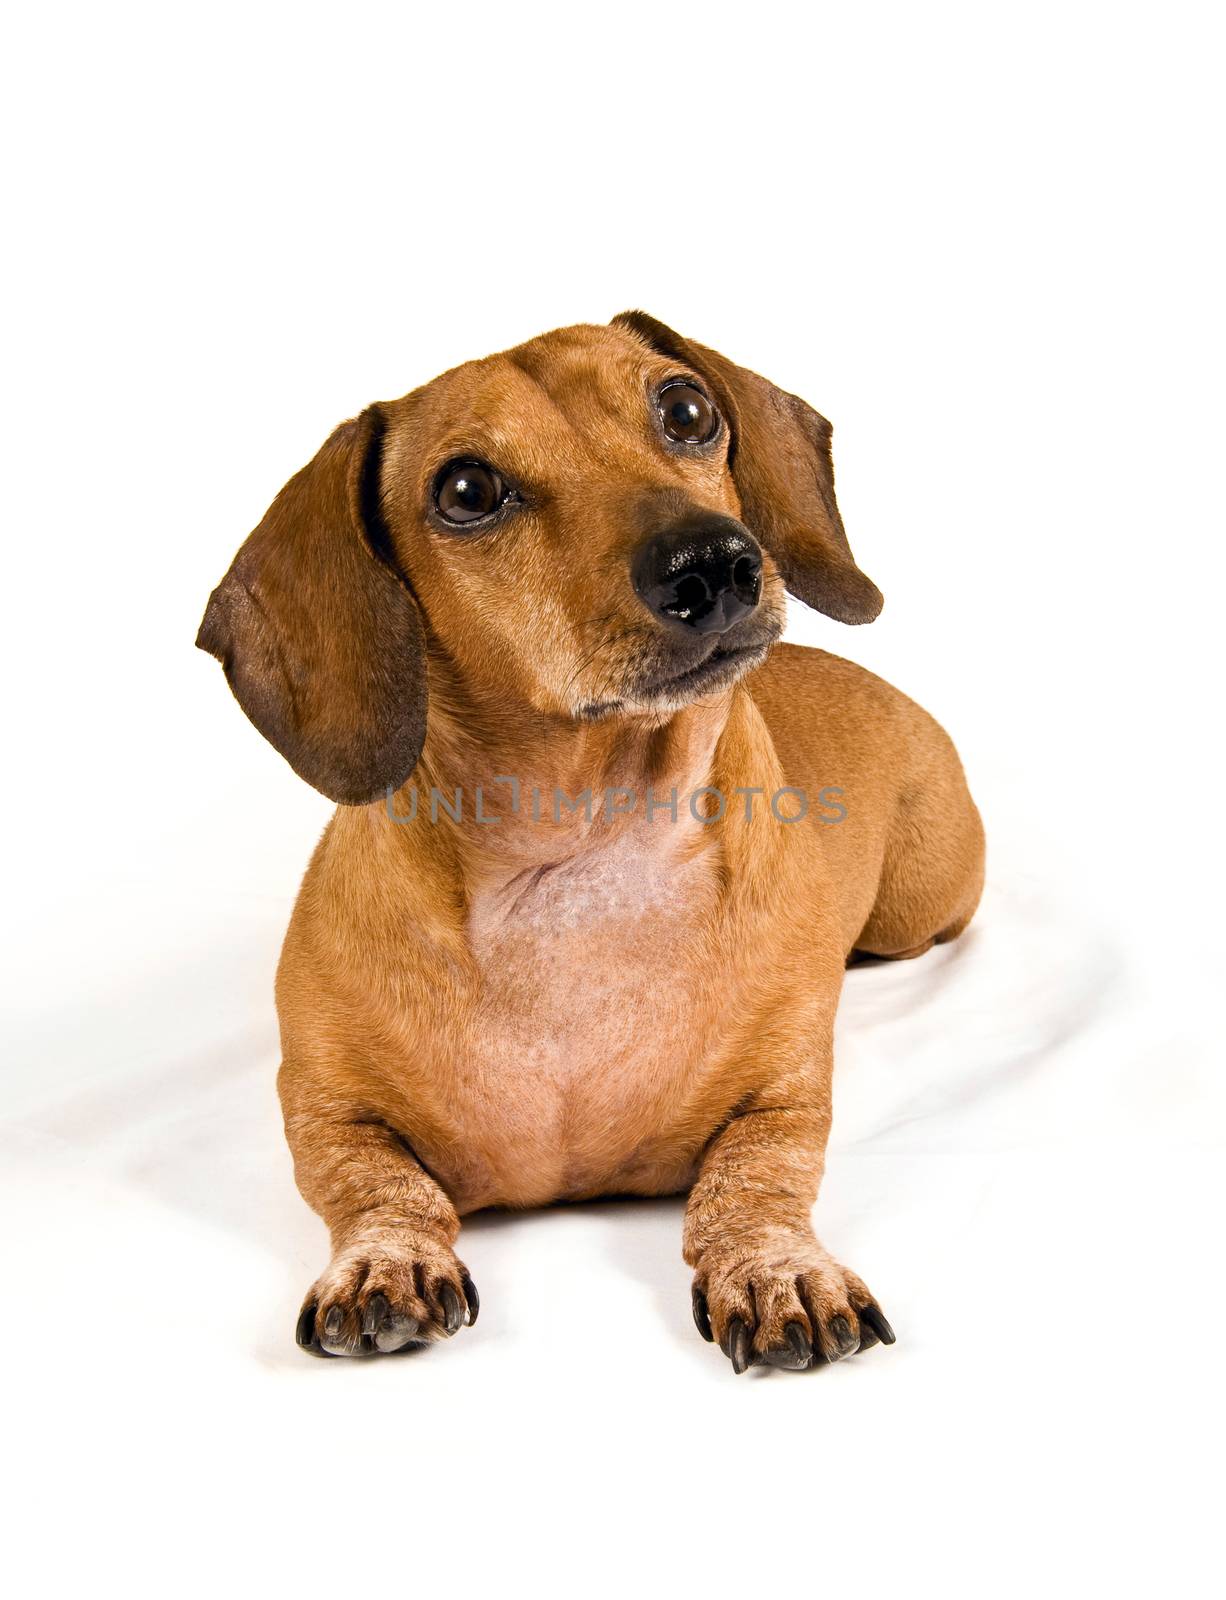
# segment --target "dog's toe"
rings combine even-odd
[[[747,1324],[739,1317],[734,1317],[728,1325],[720,1345],[724,1353],[730,1360],[735,1374],[740,1375],[747,1369],[751,1361],[751,1331]]]
[[[692,1311],[695,1324],[701,1336],[708,1342],[714,1342],[714,1336],[711,1325],[706,1297],[696,1285],[692,1288]]]
[[[316,1337],[317,1305],[313,1298],[308,1297],[299,1314],[295,1334],[296,1341],[300,1348],[321,1355],[327,1355]]]
[[[367,1353],[394,1354],[411,1344],[419,1336],[420,1326],[417,1319],[390,1305],[384,1293],[376,1293],[367,1304],[362,1326],[362,1336]]]
[[[859,1318],[861,1326],[861,1348],[865,1347],[865,1329],[873,1335],[872,1343],[878,1340],[887,1346],[895,1343],[896,1337],[892,1328],[877,1303],[871,1299],[859,1308]]]
[[[443,1331],[449,1338],[464,1325],[466,1312],[460,1296],[451,1284],[445,1282],[440,1289],[440,1301],[443,1313]]]
[[[480,1306],[480,1299],[475,1284],[466,1269],[461,1268],[461,1283],[467,1307],[467,1322],[470,1327],[476,1322]]]
[[[813,1348],[808,1332],[800,1322],[791,1322],[784,1329],[784,1344],[770,1346],[762,1351],[760,1358],[763,1363],[780,1369],[794,1371],[803,1370],[813,1363]]]

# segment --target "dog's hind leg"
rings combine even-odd
[[[889,827],[874,906],[854,944],[849,964],[860,958],[909,959],[923,954],[934,945],[954,939],[968,926],[978,904],[984,881],[984,834],[979,814],[971,798],[954,748],[942,733],[924,776],[904,786]]]

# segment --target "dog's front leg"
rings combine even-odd
[[[830,1046],[812,1068],[784,1076],[743,1104],[710,1142],[687,1205],[683,1256],[695,1270],[693,1301],[695,1321],[704,1338],[717,1341],[738,1374],[756,1362],[793,1370],[841,1358],[878,1342],[893,1343],[894,1334],[866,1285],[822,1248],[809,1220],[821,1177],[830,1122]]]
[[[333,1259],[308,1293],[299,1317],[296,1340],[304,1348],[330,1356],[391,1353],[449,1335],[476,1320],[479,1302],[473,1281],[452,1248],[460,1227],[455,1207],[437,1182],[422,1167],[404,1139],[369,1110],[337,1099],[286,1064],[278,1080],[299,1191],[330,1227]]]

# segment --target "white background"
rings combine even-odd
[[[1216,651],[1221,570],[1220,61],[1207,6],[588,6],[38,6],[10,23],[5,54],[5,742],[4,1424],[14,1592],[508,1593],[973,1594],[1207,1592],[1220,1419],[1221,1121]],[[853,974],[842,1013],[834,1150],[817,1218],[822,1237],[874,1285],[900,1334],[897,1347],[806,1376],[732,1372],[692,1331],[676,1202],[475,1220],[460,1245],[484,1297],[479,1326],[422,1358],[362,1365],[310,1361],[291,1342],[300,1294],[325,1261],[325,1231],[295,1194],[276,1110],[272,969],[299,875],[329,809],[257,738],[192,640],[207,594],[274,493],[339,420],[469,357],[634,304],[801,393],[833,419],[841,502],[854,550],[888,597],[881,621],[857,632],[797,611],[791,636],[853,655],[929,705],[956,737],[990,830],[990,889],[969,938],[920,962]]]

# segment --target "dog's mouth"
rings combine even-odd
[[[622,711],[638,710],[667,711],[677,710],[701,697],[727,688],[738,678],[764,661],[776,637],[774,633],[738,643],[729,641],[717,643],[702,660],[678,671],[671,665],[654,669],[633,683],[619,699],[585,703],[578,712],[584,720],[598,720]]]
[[[647,680],[638,687],[635,700],[651,702],[687,701],[699,695],[725,687],[746,671],[764,661],[771,641],[759,639],[745,644],[719,644],[699,663],[674,674],[661,674]]]

